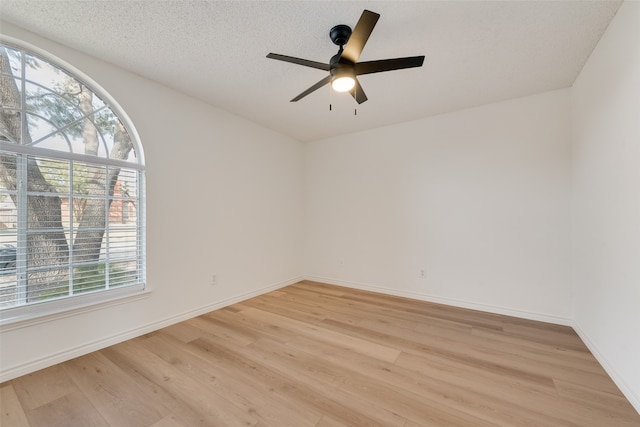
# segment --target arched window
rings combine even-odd
[[[0,44],[0,310],[3,320],[10,319],[26,307],[33,311],[34,306],[72,306],[94,300],[100,301],[145,289],[144,220],[144,164],[142,151],[135,130],[114,100],[86,76],[46,54],[3,39]]]

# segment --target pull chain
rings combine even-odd
[[[356,102],[356,106],[354,108],[354,116],[358,115],[357,114],[357,83],[354,88],[354,101]]]
[[[356,106],[354,109],[354,116],[358,115],[357,114],[357,85],[353,88],[354,92],[353,94],[354,96],[354,101],[356,102]],[[330,100],[329,105],[329,111],[332,111],[332,97],[333,91],[331,87],[331,85],[329,85],[329,96]]]

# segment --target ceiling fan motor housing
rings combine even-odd
[[[335,78],[343,77],[348,77],[355,78],[355,73],[353,64],[338,62],[331,64],[330,73],[332,82]]]

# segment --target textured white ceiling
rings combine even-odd
[[[277,1],[69,1],[1,0],[0,18],[43,36],[118,65],[302,141],[308,141],[396,123],[498,101],[571,86],[622,1],[379,1]],[[360,58],[364,61],[406,56],[426,55],[424,67],[363,76],[359,79],[370,100],[357,107],[349,94],[331,94],[328,88],[320,89],[297,103],[289,103],[290,99],[325,76],[323,71],[264,58],[269,51],[327,63],[337,50],[328,37],[329,28],[337,24],[354,26],[365,7],[382,15]]]

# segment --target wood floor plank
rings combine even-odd
[[[13,387],[9,382],[0,386],[0,426],[7,427],[29,427],[29,423],[23,408],[17,396]]]
[[[76,391],[77,387],[69,377],[61,365],[56,365],[15,379],[11,382],[20,401],[26,410],[34,409]],[[46,388],[42,386],[46,384]]]
[[[316,357],[304,351],[298,350],[288,346],[275,345],[267,340],[261,340],[251,345],[261,350],[260,354],[267,355],[271,364],[290,371],[297,377],[307,377],[326,388],[340,390],[345,396],[343,403],[353,410],[367,411],[367,408],[377,408],[387,414],[397,414],[410,419],[438,421],[448,426],[489,426],[494,424],[485,421],[469,414],[465,411],[455,411],[435,400],[423,398],[415,394],[415,390],[391,386],[375,377],[362,374],[353,369],[344,368],[327,362],[325,358]],[[391,420],[387,420],[382,425],[391,426]],[[357,399],[360,403],[356,408],[352,406]],[[377,415],[376,419],[380,419],[382,415]],[[368,423],[359,425],[372,425]]]
[[[314,282],[303,281],[212,312],[11,381],[0,385],[2,426],[139,426],[143,427],[212,426],[295,427],[467,427],[471,426],[640,427],[640,414],[631,406],[574,331],[569,327],[453,307]]]
[[[328,416],[323,416],[321,420],[317,423],[315,427],[344,427],[347,425],[343,423],[332,418]]]
[[[176,416],[172,414],[168,415],[162,419],[155,423],[150,426],[151,427],[184,427],[188,425],[189,424],[186,424],[182,421]]]
[[[354,396],[331,384],[325,382],[303,370],[294,369],[292,365],[285,363],[253,345],[246,347],[234,347],[227,344],[222,346],[215,342],[203,338],[192,343],[220,358],[233,363],[234,368],[259,377],[292,400],[305,407],[323,414],[330,414],[336,419],[349,425],[379,427],[385,426],[390,427],[400,426],[405,422],[402,418],[369,404],[364,404],[358,396]],[[265,337],[262,342],[270,342],[277,347],[282,344]]]
[[[492,412],[499,412],[500,406],[514,410],[521,406],[522,401],[533,402],[537,401],[546,404],[558,398],[552,383],[543,389],[524,384],[518,379],[514,379],[510,376],[499,378],[481,369],[474,370],[460,364],[450,362],[444,358],[437,364],[433,360],[423,359],[413,361],[416,366],[402,365],[404,359],[392,364],[379,361],[343,351],[337,351],[333,348],[329,351],[321,345],[309,340],[298,339],[295,343],[289,342],[286,347],[294,346],[299,350],[316,355],[320,360],[371,378],[392,387],[398,387],[403,390],[408,390],[426,399],[437,402],[440,407],[449,406],[459,406],[458,401],[465,401],[467,406],[473,401],[486,406],[490,404],[497,405],[499,409]],[[562,420],[544,415],[538,418],[547,419],[547,425],[563,425]],[[512,422],[510,417],[506,423],[508,425]],[[488,388],[487,383],[493,384]],[[520,409],[520,413],[527,412]],[[539,395],[544,395],[542,399]]]
[[[204,315],[189,320],[185,323],[195,326],[200,332],[199,337],[204,333],[215,336],[220,339],[230,340],[240,345],[246,345],[254,341],[259,338],[259,335],[218,320],[213,316]]]
[[[171,421],[176,422],[181,422],[183,426],[197,426],[202,427],[210,425],[210,422],[198,412],[198,410],[188,403],[189,397],[172,393],[172,390],[165,389],[162,384],[157,384],[151,379],[147,378],[143,372],[137,370],[138,361],[134,359],[129,358],[127,354],[115,351],[114,346],[99,351],[113,362],[137,383],[139,387],[144,389],[155,396],[153,400],[156,404],[162,405],[170,410],[173,416],[168,420],[160,420],[160,424]]]
[[[501,388],[494,382],[491,387],[487,387],[487,382],[482,382],[471,376],[461,377],[452,372],[445,377],[439,376],[437,372],[438,365],[433,366],[420,358],[402,355],[398,361],[399,365],[407,369],[411,369],[417,372],[422,372],[425,377],[430,379],[430,385],[445,391],[452,385],[456,387],[448,393],[467,390],[479,398],[480,402],[488,408],[493,407],[492,416],[499,417],[495,419],[496,425],[512,425],[518,421],[526,425],[525,420],[532,424],[550,426],[591,426],[596,427],[608,424],[610,419],[616,417],[607,410],[596,410],[589,405],[582,405],[564,399],[556,394],[545,393],[531,387],[522,387],[515,381],[506,384]],[[544,411],[534,408],[545,408]]]
[[[26,412],[29,422],[31,426],[64,427],[74,426],[99,427],[109,426],[109,424],[101,415],[82,392],[78,390],[31,410]]]
[[[554,379],[558,395],[563,398],[575,402],[580,405],[587,405],[591,407],[596,407],[604,412],[617,415],[621,417],[628,417],[633,418],[635,412],[626,399],[619,393],[612,393],[598,389],[590,388],[570,383],[562,380]]]
[[[503,327],[503,331],[505,335],[525,337],[529,341],[542,344],[559,346],[563,348],[572,349],[578,351],[588,352],[588,349],[578,336],[574,333],[568,333],[545,330],[532,326],[505,324]]]
[[[243,412],[230,401],[219,395],[212,389],[190,379],[172,365],[146,349],[135,339],[113,346],[113,351],[124,355],[129,359],[135,361],[136,370],[152,381],[166,390],[173,396],[179,396],[185,404],[194,410],[206,421],[205,425],[239,425],[254,426],[257,422],[256,418]]]
[[[264,311],[251,308],[242,311],[242,314],[259,319],[266,323],[277,326],[282,329],[287,329],[293,332],[331,343],[331,345],[342,346],[366,355],[383,360],[391,361],[395,360],[400,353],[398,350],[390,347],[354,337],[348,334],[334,332],[334,331],[320,328],[314,325],[309,325],[302,322]]]
[[[299,300],[292,300],[288,299],[286,293],[275,298],[270,295],[265,295],[260,298],[255,298],[245,303],[246,306],[272,312],[276,314],[283,314],[296,319],[309,323],[316,323],[325,319],[327,315],[325,310],[320,307],[316,307],[303,303]]]
[[[523,419],[522,414],[529,415],[523,410],[517,411],[519,401],[511,396],[511,392],[500,395],[487,395],[485,382],[477,382],[475,389],[469,387],[467,379],[463,379],[456,384],[450,383],[450,373],[445,371],[444,380],[432,375],[428,377],[421,375],[421,371],[400,368],[394,365],[364,358],[357,358],[356,354],[343,353],[334,356],[326,353],[305,357],[304,353],[314,354],[315,347],[308,341],[292,352],[290,342],[283,354],[294,357],[289,363],[297,362],[303,366],[312,366],[317,367],[323,363],[331,367],[323,369],[315,368],[315,377],[322,373],[329,379],[335,374],[334,382],[341,382],[340,387],[360,395],[362,388],[367,389],[369,398],[374,404],[384,407],[395,398],[388,396],[401,396],[404,401],[419,400],[425,406],[434,405],[428,410],[432,416],[439,412],[449,412],[446,418],[451,425],[454,413],[461,414],[468,413],[478,418],[469,417],[460,425],[480,425],[486,408],[493,405],[492,416],[486,420],[488,425],[513,425],[513,419]],[[546,426],[571,425],[548,417]],[[372,396],[373,390],[379,390],[379,396]],[[503,415],[499,414],[504,407],[508,410]],[[425,419],[425,415],[421,414],[418,419]],[[270,351],[274,352],[280,348],[275,348]]]
[[[123,427],[131,426],[150,425],[165,417],[169,412],[164,406],[153,401],[153,396],[142,389],[127,375],[101,353],[93,353],[88,355],[74,359],[63,364],[65,370],[73,381],[107,421],[111,425],[117,425]]]
[[[185,321],[162,329],[163,333],[173,336],[179,340],[185,343],[195,339],[202,335],[202,329],[198,328],[193,324],[189,321]]]
[[[469,366],[499,375],[515,376],[521,381],[543,387],[553,388],[553,382],[546,376],[526,371],[506,364],[500,363],[500,359],[503,355],[497,352],[498,360],[484,354],[465,342],[471,335],[459,335],[457,340],[450,336],[419,334],[412,331],[400,328],[389,330],[387,326],[380,332],[373,332],[372,328],[337,324],[341,329],[360,334],[364,328],[364,334],[375,340],[380,340],[384,341],[405,353],[421,356],[436,360],[445,360],[457,363],[458,366]]]
[[[211,358],[206,352],[198,351],[198,346],[183,345],[180,357],[176,358],[176,346],[181,344],[173,340],[167,335],[158,334],[144,341],[144,347],[151,351],[170,363],[194,381],[205,384],[230,401],[265,424],[284,427],[313,427],[321,417],[320,413],[314,414],[309,411],[298,411],[293,405],[288,405],[286,401],[278,398],[277,394],[256,385],[252,378],[245,376],[239,378],[237,373],[231,374],[215,359]]]

